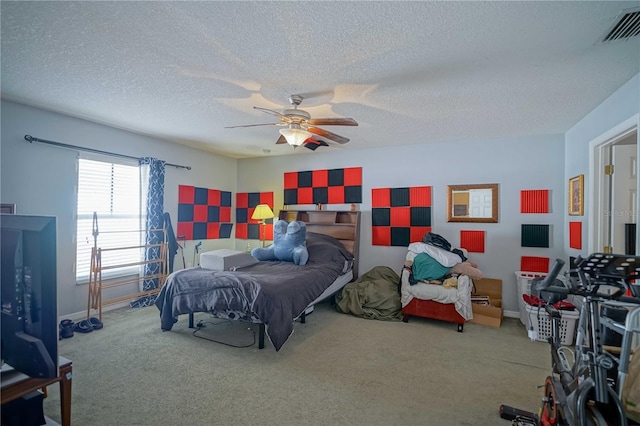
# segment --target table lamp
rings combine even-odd
[[[266,204],[258,204],[255,208],[251,218],[254,220],[259,220],[261,225],[260,240],[262,247],[264,247],[264,232],[266,224],[266,219],[270,219],[274,217],[274,214],[270,207]]]

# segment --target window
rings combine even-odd
[[[141,245],[140,183],[140,174],[138,165],[112,163],[80,158],[78,166],[77,223],[76,281],[85,281],[89,279],[92,249],[94,245],[93,226],[93,213],[97,212],[97,246],[101,248],[134,247]],[[127,250],[107,251],[102,253],[102,266],[141,262],[141,248]],[[140,266],[115,269],[103,272],[103,277],[138,274]]]

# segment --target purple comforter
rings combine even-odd
[[[349,271],[354,258],[337,239],[308,231],[307,235],[308,263],[301,267],[290,262],[274,261],[265,261],[234,271],[214,271],[197,267],[177,271],[170,274],[155,302],[160,311],[161,325],[162,330],[167,331],[171,330],[179,315],[198,312],[209,312],[229,318],[264,323],[267,334],[276,350],[280,349],[293,331],[294,320],[305,310],[309,303],[313,301],[342,274]]]

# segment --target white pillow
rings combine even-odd
[[[458,255],[454,253],[426,243],[418,242],[413,242],[408,247],[408,252],[405,260],[409,261],[413,261],[417,254],[426,253],[445,267],[451,267],[462,262],[462,258]]]

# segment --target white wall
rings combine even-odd
[[[568,237],[568,221],[581,221],[583,229],[582,242],[582,250],[578,250],[569,248],[569,241],[567,236],[565,251],[565,261],[569,256],[588,255],[589,250],[587,246],[589,227],[589,205],[592,201],[590,195],[592,176],[589,167],[590,158],[589,147],[590,142],[600,137],[616,127],[629,120],[640,112],[640,74],[638,74],[621,87],[568,131],[565,135],[565,182],[572,177],[584,173],[585,191],[585,215],[581,217],[565,215],[565,223],[566,233]]]
[[[56,216],[58,224],[57,234],[58,294],[58,312],[60,316],[83,311],[87,308],[87,285],[76,285],[73,267],[75,260],[75,198],[77,151],[39,143],[28,143],[23,139],[26,134],[43,139],[137,157],[151,156],[176,164],[191,166],[191,170],[167,167],[165,179],[165,211],[169,212],[175,230],[177,218],[178,185],[182,184],[236,192],[237,161],[233,159],[208,153],[144,136],[3,100],[1,104],[1,189],[0,198],[3,203],[16,203],[18,214],[45,215]],[[203,241],[203,250],[232,246],[232,239]],[[188,262],[192,260],[194,242],[190,242],[184,250]],[[177,268],[183,266],[179,253],[175,259]]]
[[[400,247],[373,246],[371,242],[371,189],[416,186],[432,186],[432,230],[449,240],[456,247],[460,245],[459,230],[486,230],[485,253],[471,253],[470,259],[478,263],[485,276],[503,280],[503,303],[505,310],[517,312],[518,308],[515,272],[520,269],[520,257],[524,255],[554,258],[562,255],[564,244],[564,155],[563,134],[484,141],[470,141],[349,151],[332,148],[319,149],[308,155],[246,159],[238,160],[238,192],[273,191],[276,211],[283,207],[283,172],[362,166],[363,170],[363,202],[359,207],[362,212],[360,256],[360,274],[378,265],[386,265],[399,272],[407,249]],[[499,224],[462,223],[450,223],[446,222],[447,184],[499,183]],[[549,189],[551,193],[551,214],[520,214],[520,191],[524,189]],[[551,224],[551,248],[521,248],[521,224]],[[247,243],[238,239],[235,246],[242,250]],[[348,209],[348,206],[327,206],[327,209]]]

